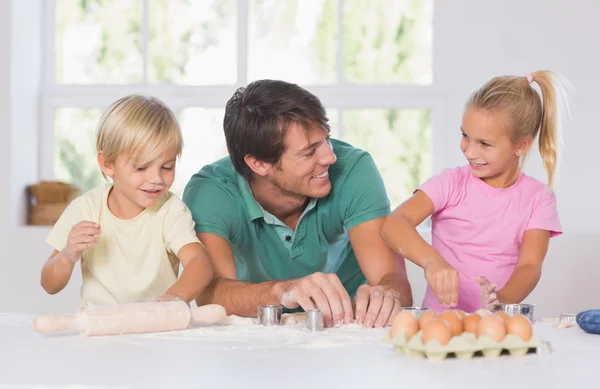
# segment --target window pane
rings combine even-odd
[[[138,82],[142,80],[143,68],[141,36],[141,0],[107,0],[97,1],[58,0],[56,4],[56,34],[55,38],[56,68],[56,82],[61,83],[77,84],[96,83],[104,83],[113,84]]]
[[[432,168],[430,112],[428,110],[412,109],[386,110],[382,109],[366,109],[343,111],[344,140],[354,146],[368,151],[374,159],[383,178],[393,209],[408,198],[417,187],[431,175]]]
[[[336,20],[337,0],[252,0],[250,4],[248,53],[248,75],[249,81],[266,78],[279,79],[302,84],[335,83],[337,33]]]
[[[204,165],[208,164],[228,155],[223,128],[224,109],[217,108],[209,109],[192,107],[184,109],[176,113],[182,129],[184,141],[184,148],[181,159],[177,165],[175,181],[172,187],[171,191],[181,197],[185,186],[193,174],[197,173]]]
[[[102,176],[96,160],[95,132],[96,126],[102,114],[102,109],[61,108],[55,111],[55,156],[54,171],[56,179],[71,183],[79,187],[82,192],[89,190],[103,182],[104,178]]]
[[[149,82],[203,85],[212,84],[234,84],[237,78],[236,41],[237,23],[234,0],[154,0],[149,3],[150,34],[149,51]]]
[[[431,84],[432,78],[433,0],[353,0],[344,2],[344,76],[346,81],[353,83],[404,83]]]
[[[330,132],[330,137],[333,138],[339,139],[340,132],[338,131],[340,130],[339,125],[339,110],[335,109],[327,109],[326,112],[328,120],[329,118]]]

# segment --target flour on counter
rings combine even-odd
[[[388,329],[367,329],[357,324],[350,324],[335,328],[327,328],[322,331],[312,333],[305,329],[302,317],[287,322],[292,324],[268,327],[257,324],[256,319],[230,316],[217,325],[211,326],[199,326],[180,331],[144,334],[138,335],[138,337],[167,340],[183,340],[198,343],[193,346],[201,349],[242,350],[254,351],[284,347],[290,347],[302,349],[329,349],[367,345],[379,347],[390,347],[383,339],[387,334]]]

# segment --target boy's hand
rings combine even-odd
[[[458,271],[451,266],[444,260],[441,257],[428,262],[424,268],[425,277],[435,296],[443,307],[447,308],[454,307],[458,304],[459,284],[459,276]]]
[[[157,297],[152,300],[154,302],[166,302],[177,301],[181,301],[185,302],[182,298],[176,295],[166,294],[163,295],[158,297]]]
[[[88,248],[99,242],[99,236],[102,232],[100,226],[94,222],[82,221],[74,226],[68,236],[67,245],[62,251],[65,256],[73,263],[74,263],[81,259],[83,252]]]
[[[490,282],[485,276],[480,276],[475,279],[480,284],[480,295],[482,307],[489,310],[492,310],[494,304],[499,303],[496,292],[496,284]]]

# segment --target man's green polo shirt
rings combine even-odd
[[[390,211],[390,205],[382,179],[372,158],[368,153],[337,140],[331,139],[332,147],[338,161],[329,167],[329,177],[333,187],[330,194],[324,198],[310,200],[294,231],[260,206],[252,195],[248,182],[236,172],[228,156],[204,167],[191,178],[184,191],[183,200],[191,211],[197,232],[214,233],[226,239],[233,249],[238,279],[254,283],[303,277],[315,272],[336,273],[351,296],[355,295],[357,288],[366,281],[360,269],[348,238],[348,230],[361,223],[388,215]]]

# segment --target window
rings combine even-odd
[[[42,98],[41,178],[69,181],[86,190],[103,181],[95,157],[94,131],[102,110],[118,98],[131,93],[151,94],[163,100],[177,113],[184,133],[185,149],[178,167],[173,191],[180,195],[188,179],[205,164],[227,155],[222,126],[224,107],[236,88],[260,78],[282,79],[300,84],[320,97],[329,112],[334,136],[370,152],[382,173],[393,207],[409,196],[414,188],[432,173],[432,122],[439,109],[439,102],[434,91],[433,56],[433,0],[57,0],[44,2],[45,27],[44,80]]]

